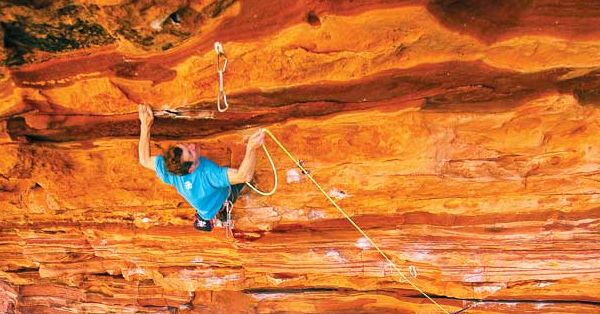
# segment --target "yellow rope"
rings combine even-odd
[[[251,184],[248,182],[246,182],[246,186],[247,185],[253,190],[259,194],[265,196],[269,196],[275,193],[276,189],[277,189],[278,181],[277,171],[273,161],[265,145],[263,143],[262,147],[272,167],[272,169],[274,176],[274,185],[271,191],[267,192],[264,192],[255,187]]]
[[[324,190],[320,185],[301,164],[298,160],[294,158],[291,154],[268,129],[263,129],[273,140],[288,156],[317,187],[334,206],[337,210],[341,212],[348,221],[367,239],[368,239],[373,246],[393,267],[403,280],[409,283],[413,288],[419,292],[446,314],[451,314],[430,297],[421,289],[406,277],[383,251],[379,247],[352,219]],[[265,147],[265,150],[274,169],[275,169],[273,162]],[[274,178],[277,178],[276,174]]]

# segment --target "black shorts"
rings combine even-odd
[[[232,201],[230,202],[235,203],[236,202],[239,195],[242,190],[246,185],[245,183],[242,183],[238,184],[230,186],[231,189],[228,197],[227,200]]]

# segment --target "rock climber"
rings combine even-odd
[[[210,232],[215,226],[222,226],[231,228],[231,209],[246,182],[252,180],[255,170],[257,150],[264,142],[264,132],[261,128],[248,139],[245,155],[238,169],[222,167],[199,154],[199,150],[194,144],[184,143],[171,146],[165,151],[164,155],[150,156],[150,131],[154,118],[151,107],[147,105],[139,105],[138,109],[141,126],[140,138],[138,147],[140,164],[144,167],[153,170],[164,183],[174,186],[178,192],[196,211],[193,225],[197,230]]]

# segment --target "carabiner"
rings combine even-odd
[[[219,89],[217,101],[217,108],[219,112],[225,112],[229,107],[224,89],[224,84],[223,75],[226,69],[227,63],[227,59],[223,50],[223,48],[220,42],[215,42],[214,47],[215,51],[217,55],[217,64],[216,66],[219,77]],[[221,56],[225,59],[222,69],[220,67],[220,60]],[[221,98],[223,98],[224,108],[221,107]]]

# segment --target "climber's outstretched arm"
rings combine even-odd
[[[261,128],[251,136],[248,141],[245,156],[243,160],[238,169],[230,168],[228,170],[228,178],[231,185],[248,182],[252,180],[255,170],[257,150],[260,146],[264,144],[264,139],[265,133]]]
[[[139,157],[139,161],[142,166],[151,170],[155,170],[154,165],[155,157],[150,155],[150,130],[153,123],[154,118],[152,110],[150,106],[141,104],[138,106],[139,116],[141,124],[140,136],[138,148]]]

